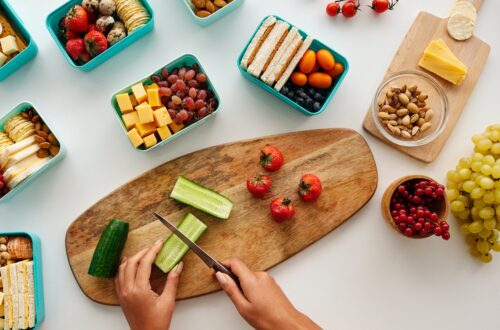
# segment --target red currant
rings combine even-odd
[[[441,237],[445,240],[449,240],[450,238],[450,233],[448,232],[444,232]]]

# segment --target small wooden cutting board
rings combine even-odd
[[[404,147],[394,144],[383,137],[376,127],[371,114],[371,107],[366,116],[363,125],[365,130],[392,147],[407,154],[412,157],[425,162],[431,162],[436,159],[448,139],[477,83],[489,56],[490,46],[474,36],[467,41],[456,41],[450,37],[447,31],[447,19],[440,18],[425,12],[421,12],[406,35],[386,73],[384,80],[400,71],[407,70],[415,70],[430,73],[417,66],[425,48],[432,40],[443,39],[453,52],[468,68],[468,74],[461,86],[456,86],[437,76],[433,75],[444,89],[447,95],[449,103],[449,113],[448,122],[444,130],[436,140],[423,146],[415,147]],[[471,2],[479,9],[484,0],[475,0]]]
[[[209,227],[197,243],[216,259],[221,260],[234,256],[239,257],[255,271],[266,270],[299,252],[321,238],[346,221],[369,201],[376,189],[378,179],[376,167],[371,151],[365,141],[357,132],[347,129],[323,129],[277,135],[216,146],[189,154],[161,165],[119,188],[87,210],[69,227],[66,236],[66,247],[69,264],[83,293],[96,302],[113,305],[118,304],[112,279],[99,279],[86,274],[100,235],[111,218],[117,218],[130,223],[130,231],[123,255],[130,256],[147,247],[159,239],[165,239],[171,233],[155,217],[153,212],[159,212],[177,224],[187,212],[192,212]],[[235,203],[229,220],[219,220],[168,198],[179,174],[183,175],[228,197]],[[279,147],[285,158],[285,165],[277,172],[271,174],[273,184],[271,194],[264,200],[253,199],[246,189],[246,178],[263,171],[259,163],[259,150],[268,143]],[[197,296],[218,290],[219,286],[212,276],[213,272],[190,250],[184,259],[185,265],[178,292],[179,299]],[[321,178],[323,185],[323,194],[315,203],[304,203],[298,199],[297,188],[301,175],[312,172]],[[270,201],[279,196],[290,196],[296,205],[297,213],[293,220],[285,223],[274,223],[269,212]],[[154,266],[151,278],[153,288],[159,292],[164,286],[166,275]]]

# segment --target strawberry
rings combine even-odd
[[[284,158],[279,149],[273,146],[267,145],[261,150],[260,163],[267,171],[273,172],[279,170],[282,166],[284,162]]]
[[[108,47],[108,43],[107,39],[101,32],[97,31],[89,31],[85,36],[85,48],[92,59],[94,57],[105,51]]]
[[[298,191],[299,196],[303,201],[308,202],[312,202],[316,201],[319,197],[322,191],[322,185],[320,179],[316,175],[312,174],[306,174],[302,176],[299,184]]]
[[[290,219],[294,217],[295,213],[295,208],[293,204],[290,199],[280,197],[273,200],[270,205],[271,213],[274,221],[279,222],[283,222]]]
[[[80,55],[78,59],[82,62],[85,63],[89,62],[91,59],[91,58],[87,51],[85,50],[83,50],[83,51]]]
[[[77,60],[84,50],[85,50],[84,45],[84,40],[81,38],[75,38],[77,39],[72,39],[66,42],[66,50],[70,56],[73,60]]]
[[[69,40],[77,38],[79,38],[79,36],[78,34],[71,31],[65,26],[65,18],[62,18],[59,23],[59,35],[61,40],[65,43]]]
[[[88,27],[88,32],[94,31],[98,30],[97,29],[95,24],[89,24]]]
[[[87,32],[88,26],[88,14],[82,6],[74,5],[67,14],[65,18],[65,26],[71,31],[77,33],[82,33]]]
[[[248,190],[254,197],[259,198],[264,198],[266,194],[270,191],[272,182],[270,177],[266,174],[258,174],[247,180],[247,188]]]

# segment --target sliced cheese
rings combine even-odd
[[[46,157],[35,163],[30,166],[23,171],[19,173],[7,183],[7,188],[12,189],[15,187],[28,177],[37,171],[49,162],[52,158],[53,157]]]
[[[432,40],[428,47],[427,46],[426,51],[429,51],[435,53],[436,55],[441,57],[466,70],[467,68],[454,54],[448,46],[442,39],[437,39],[439,40]]]
[[[7,183],[13,178],[17,175],[33,165],[34,164],[38,162],[41,158],[40,158],[35,154],[25,158],[25,159],[10,167],[4,172],[4,178],[6,183]]]
[[[443,46],[443,42],[433,43],[431,43],[426,49],[419,63],[419,66],[456,85],[461,85],[467,74],[467,67],[457,59],[455,56],[448,53],[449,48]]]
[[[275,16],[270,16],[262,23],[258,30],[255,34],[247,48],[243,56],[240,64],[242,68],[246,70],[251,63],[254,59],[256,54],[267,37],[268,36],[277,20]]]
[[[4,65],[8,58],[4,53],[0,52],[0,67],[2,67]]]
[[[19,142],[6,147],[4,151],[0,156],[0,164],[3,169],[3,164],[7,161],[8,157],[13,155],[25,149],[31,145],[35,143],[35,141],[34,136],[33,136]]]
[[[13,155],[8,157],[4,163],[2,165],[2,170],[7,170],[10,166],[14,165],[28,157],[29,157],[34,154],[40,149],[38,145],[37,144],[33,144],[28,147],[18,152]]]

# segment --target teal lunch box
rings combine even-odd
[[[6,19],[10,22],[13,27],[27,44],[26,48],[19,53],[13,58],[2,66],[0,69],[0,81],[4,80],[18,69],[29,61],[34,58],[37,52],[37,47],[34,41],[29,33],[20,19],[6,0],[0,0],[0,11],[5,15]]]
[[[35,325],[33,329],[37,329],[43,321],[45,317],[44,293],[43,280],[42,257],[41,244],[41,240],[37,235],[27,232],[8,232],[6,233],[0,233],[0,236],[22,236],[30,238],[32,242],[33,257],[34,267],[34,279],[35,301],[36,316]]]
[[[81,65],[76,64],[66,51],[65,46],[60,40],[58,36],[59,24],[60,21],[73,6],[77,4],[81,4],[81,0],[70,0],[70,1],[61,6],[48,15],[46,21],[46,25],[48,30],[68,62],[74,67],[87,72],[92,70],[120,52],[122,50],[127,47],[153,30],[154,26],[154,14],[152,9],[146,0],[140,0],[149,13],[151,17],[148,23],[130,34],[109,48],[86,63]]]
[[[258,26],[241,53],[237,61],[237,65],[243,76],[249,80],[275,96],[306,115],[317,115],[321,113],[326,109],[332,98],[334,96],[345,77],[349,69],[349,64],[346,58],[337,52],[316,39],[314,39],[309,49],[316,51],[322,49],[326,49],[332,53],[337,63],[341,63],[344,67],[343,73],[338,77],[333,80],[333,86],[320,110],[316,112],[313,112],[301,106],[286,96],[282,94],[256,77],[255,77],[250,74],[240,66],[241,61],[245,52],[254,36],[262,24],[268,17],[273,16],[279,20],[289,23],[291,28],[296,27],[304,40],[308,35],[297,27],[276,15],[271,15],[265,17]]]
[[[60,149],[59,153],[55,156],[46,164],[41,168],[31,175],[25,179],[10,191],[4,197],[0,198],[0,202],[6,201],[13,197],[17,192],[21,190],[28,185],[45,171],[54,165],[58,162],[63,159],[66,153],[66,149],[59,139],[57,134],[54,131],[52,126],[47,122],[42,114],[32,104],[27,102],[22,102],[24,103],[19,104],[6,115],[0,118],[0,130],[4,130],[4,124],[7,119],[23,111],[33,108],[35,109],[40,117],[46,124],[50,129],[52,133],[58,140],[60,144]]]
[[[180,0],[184,2],[188,10],[195,21],[201,26],[207,26],[211,24],[230,13],[237,8],[243,4],[244,0],[234,0],[230,3],[205,18],[197,16],[194,11],[194,6],[190,0]]]
[[[183,66],[190,66],[194,64],[198,65],[201,72],[206,74],[207,78],[206,82],[209,90],[213,93],[214,97],[217,101],[217,108],[210,114],[198,121],[188,126],[173,134],[165,140],[161,141],[149,149],[145,149],[144,147],[134,148],[137,150],[144,152],[150,151],[173,140],[174,139],[186,133],[190,130],[200,125],[217,113],[219,110],[221,105],[221,101],[219,96],[213,85],[207,72],[203,68],[196,57],[190,54],[186,54],[165,65],[169,72],[176,68]],[[126,135],[128,131],[122,120],[122,115],[116,99],[116,95],[124,93],[131,93],[131,87],[137,83],[150,84],[152,83],[150,76],[147,77],[117,92],[112,96],[111,103],[115,113]],[[158,75],[165,66],[152,73],[151,75]]]

